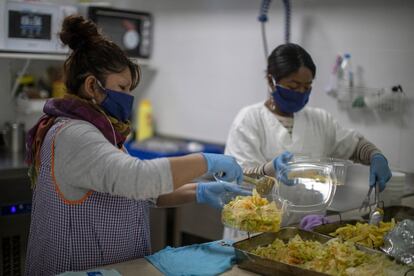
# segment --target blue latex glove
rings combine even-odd
[[[241,167],[239,166],[234,157],[220,154],[215,154],[203,153],[203,157],[204,157],[207,163],[208,171],[209,174],[215,174],[219,175],[221,180],[229,182],[236,180],[238,184],[241,184],[243,180],[243,172]]]
[[[290,161],[293,156],[292,152],[286,151],[285,151],[274,159],[273,162],[273,166],[275,170],[277,176],[279,180],[281,180],[284,184],[289,186],[294,185],[293,181],[288,179],[287,174],[287,172],[282,174],[280,172],[286,167],[288,162]]]
[[[300,229],[306,230],[307,231],[311,231],[316,227],[324,224],[328,224],[329,222],[329,221],[325,216],[321,215],[315,215],[311,214],[313,215],[308,215],[303,218],[300,222]]]
[[[251,195],[251,191],[246,190],[241,188],[239,185],[231,183],[220,181],[222,182],[216,182],[198,183],[196,190],[196,199],[197,203],[204,203],[209,205],[217,209],[222,209],[223,205],[227,203],[223,197],[224,193],[230,193],[235,196],[240,195],[246,196]]]
[[[371,159],[370,172],[369,182],[370,186],[375,186],[375,182],[379,182],[380,189],[381,193],[385,188],[387,182],[389,181],[392,176],[392,174],[388,165],[387,159],[382,154],[378,153],[373,155]]]

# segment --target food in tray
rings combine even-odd
[[[280,225],[282,216],[282,211],[277,206],[275,202],[270,202],[265,198],[261,197],[254,188],[252,196],[238,196],[223,207],[222,214],[222,222],[226,225],[241,230],[249,232],[276,232],[280,229]]]
[[[321,175],[320,171],[316,170],[307,170],[305,171],[292,171],[288,173],[288,177],[289,179],[300,178],[304,178],[311,179],[317,182],[324,183],[325,183],[328,181],[332,181],[332,179],[325,176],[326,175]]]
[[[361,223],[357,222],[355,225],[349,224],[343,227],[338,228],[335,232],[329,234],[332,236],[339,237],[346,241],[355,242],[367,247],[372,248],[378,248],[383,245],[384,236],[391,230],[395,227],[395,222],[393,218],[390,222],[380,222],[379,226],[373,225],[366,223]]]
[[[251,253],[262,257],[307,269],[316,271],[332,275],[403,275],[408,268],[402,265],[399,265],[389,259],[385,255],[377,254],[369,254],[361,251],[356,248],[353,243],[347,242],[343,242],[335,238],[323,244],[317,241],[303,240],[298,234],[286,243],[280,239],[276,239],[270,244],[266,246],[261,246],[251,251]]]

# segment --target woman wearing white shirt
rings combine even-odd
[[[268,100],[252,105],[243,108],[236,117],[229,132],[225,153],[234,156],[246,173],[253,173],[274,176],[277,171],[281,170],[294,154],[306,155],[313,157],[329,157],[347,159],[370,166],[370,186],[374,185],[378,180],[382,192],[391,176],[390,170],[386,159],[375,145],[368,141],[359,133],[354,130],[344,128],[325,110],[306,106],[311,92],[312,85],[316,72],[316,67],[310,55],[299,45],[288,43],[276,47],[268,58],[267,79],[270,92]],[[224,238],[237,238],[236,231],[226,228]]]

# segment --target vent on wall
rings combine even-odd
[[[8,276],[15,276],[22,275],[22,269],[21,258],[22,260],[21,251],[21,237],[16,235],[14,236],[2,237],[1,242],[2,255],[1,264],[1,275]]]

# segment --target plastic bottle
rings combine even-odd
[[[353,87],[354,85],[354,81],[353,70],[351,60],[351,56],[348,52],[347,54],[345,54],[341,64],[342,74],[342,86],[345,87]]]
[[[140,101],[138,108],[137,116],[136,121],[138,124],[136,128],[136,140],[138,141],[142,141],[146,139],[150,138],[154,135],[153,126],[152,106],[150,101],[148,99],[144,99]]]

